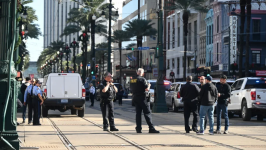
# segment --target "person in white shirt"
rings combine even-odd
[[[89,89],[90,95],[91,105],[89,106],[94,106],[94,98],[95,92],[95,88],[91,82],[90,84],[90,88]]]

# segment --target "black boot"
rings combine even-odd
[[[118,129],[114,127],[110,127],[110,131],[120,131]]]
[[[154,129],[149,129],[149,133],[160,133],[160,132]]]

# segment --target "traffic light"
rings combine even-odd
[[[97,64],[95,67],[95,72],[97,75],[98,71],[99,66]]]
[[[94,75],[94,71],[91,71],[91,75]]]
[[[134,49],[135,48],[132,48],[132,52]]]

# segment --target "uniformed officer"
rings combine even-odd
[[[40,84],[39,80],[36,80],[34,84],[35,85],[33,89],[34,98],[33,99],[34,114],[33,119],[33,125],[41,125],[39,120],[40,118],[41,109],[41,105],[42,105],[44,101],[42,97],[42,93],[40,88]]]
[[[24,96],[24,106],[26,107],[28,104],[28,124],[31,124],[32,122],[33,103],[32,105],[33,97],[33,88],[34,80],[33,78],[30,82],[30,84],[25,91]],[[25,123],[25,114],[23,114],[23,123]]]
[[[130,84],[133,95],[133,102],[135,103],[136,111],[136,128],[135,128],[137,133],[142,133],[141,130],[142,130],[141,123],[141,118],[142,110],[147,123],[149,127],[149,133],[160,133],[159,131],[155,130],[155,129],[152,123],[151,112],[149,102],[147,101],[145,91],[149,91],[150,87],[150,84],[148,84],[147,80],[143,77],[144,73],[144,69],[140,68],[139,68],[137,72],[137,77],[130,80]]]
[[[108,107],[108,118],[110,126],[110,131],[120,131],[115,127],[114,120],[114,108],[113,101],[115,97],[115,93],[118,91],[116,87],[111,81],[113,77],[111,74],[111,73],[108,72],[104,74],[104,79],[102,83],[103,84],[100,88],[100,92],[101,100],[100,105],[102,113],[103,121],[103,131],[108,131],[108,123],[106,113],[107,113],[106,111],[107,109],[106,108]]]

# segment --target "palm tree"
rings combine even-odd
[[[205,5],[206,0],[174,0],[166,2],[166,6],[169,6],[164,9],[171,10],[176,10],[174,9],[182,10],[183,12],[182,21],[183,19],[184,31],[184,51],[183,74],[183,80],[186,80],[186,70],[187,52],[187,43],[188,27],[188,23],[189,17],[191,13],[191,10],[195,10],[199,12],[206,12],[208,11],[204,5]]]
[[[123,84],[121,83],[122,71],[121,63],[122,61],[122,42],[125,41],[130,41],[131,39],[130,40],[131,35],[126,31],[120,30],[116,30],[115,32],[114,30],[113,36],[114,34],[113,39],[113,41],[117,43],[118,43],[119,47],[120,59],[120,66],[119,64],[120,68],[120,84]]]
[[[99,72],[100,77],[102,73],[100,73],[103,72],[104,73],[104,65],[105,61],[104,61],[106,56],[105,54],[107,53],[108,45],[108,43],[106,42],[102,43],[100,43],[96,45],[96,48],[99,50],[96,50],[96,61],[99,60],[100,67],[102,67],[103,69],[102,71],[101,70],[101,68]]]
[[[245,18],[245,12],[246,0],[240,0],[240,8],[241,12],[240,16],[241,14],[241,19],[240,34],[240,42],[239,57],[239,78],[243,77],[242,76],[243,57],[244,41],[244,34]]]
[[[137,47],[142,47],[142,42],[143,36],[149,36],[156,35],[157,31],[156,29],[152,27],[155,24],[150,22],[152,22],[151,20],[135,19],[133,20],[128,22],[128,23],[125,28],[126,31],[132,35],[130,36],[136,36],[137,38]],[[137,67],[141,67],[143,65],[138,63],[141,63],[141,56],[139,60],[139,51],[137,51]]]
[[[245,64],[245,76],[248,77],[249,75],[249,50],[250,52],[249,48],[250,34],[249,35],[250,31],[250,27],[251,15],[251,0],[246,0],[247,15],[247,19],[246,34],[246,48],[244,49],[246,49],[245,53],[246,51],[245,56],[246,59]]]

